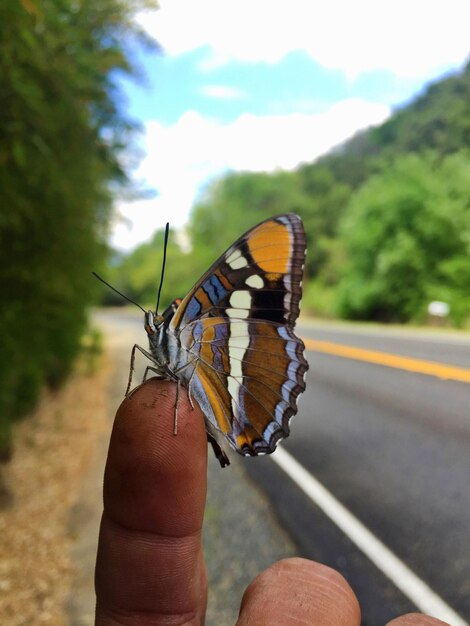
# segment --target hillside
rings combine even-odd
[[[391,157],[396,154],[434,150],[443,155],[453,153],[470,146],[470,61],[461,73],[454,74],[428,85],[422,93],[405,106],[400,107],[387,121],[378,126],[361,132],[328,154],[316,161],[317,166],[325,165],[340,179],[354,186],[361,184],[368,169],[365,165],[369,165],[378,157]]]

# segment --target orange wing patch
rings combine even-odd
[[[286,274],[289,270],[291,251],[291,236],[287,227],[283,224],[275,222],[270,222],[267,224],[263,224],[251,231],[247,241],[249,250],[254,259],[261,269],[267,273],[282,274]]]

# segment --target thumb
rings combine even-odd
[[[358,601],[345,579],[335,570],[315,562],[299,558],[290,558],[278,562],[257,576],[247,589],[243,598],[237,626],[248,626],[254,624],[258,626],[297,626],[301,624],[314,624],[318,626],[359,626],[361,619]]]

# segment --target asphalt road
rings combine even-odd
[[[470,619],[470,389],[469,384],[323,353],[308,351],[310,367],[307,385],[290,438],[282,445],[371,531],[462,617]],[[275,464],[248,463],[248,472],[268,493],[281,521],[305,555],[329,564],[342,571],[359,597],[363,608],[364,624],[378,625],[404,611],[416,610],[413,603],[401,593],[301,491]],[[309,324],[298,328],[303,337],[466,368],[470,368],[470,342],[461,336],[410,333],[384,330]]]
[[[292,455],[449,606],[467,621],[470,617],[470,384],[392,367],[315,351],[307,351],[310,365],[306,391],[301,400],[299,414],[293,419],[291,436],[281,446]],[[241,460],[243,471],[235,474],[238,482],[245,473],[247,490],[253,482],[264,491],[281,526],[288,534],[298,554],[332,565],[344,574],[361,601],[364,626],[378,626],[404,612],[416,610],[415,606],[292,481],[269,457]],[[298,328],[302,337],[384,353],[392,354],[470,369],[470,340],[462,335],[404,332],[371,328],[307,323]],[[112,323],[123,328],[140,324],[140,318],[119,314]],[[231,479],[229,467],[222,478]],[[142,330],[142,346],[146,336]]]

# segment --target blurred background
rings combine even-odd
[[[308,243],[300,335],[305,338],[311,367],[306,397],[286,448],[426,584],[430,594],[422,603],[375,563],[317,503],[308,501],[275,462],[251,462],[222,473],[212,466],[206,540],[214,589],[207,623],[232,624],[240,592],[254,574],[280,556],[300,554],[332,564],[344,573],[364,603],[364,624],[376,624],[405,610],[429,610],[458,626],[470,615],[470,497],[468,492],[470,423],[470,71],[467,2],[309,2],[226,1],[144,0],[24,0],[0,3],[0,229],[0,459],[0,622],[6,624],[93,624],[93,562],[100,508],[99,489],[111,417],[125,388],[126,364],[131,343],[144,340],[139,313],[90,276],[93,270],[144,307],[154,308],[163,253],[163,226],[169,220],[171,229],[161,306],[184,294],[222,251],[252,225],[278,213],[294,212],[303,217]],[[245,521],[251,545],[232,545],[222,528]],[[229,472],[235,495],[222,494]],[[367,596],[373,583],[378,589],[375,600]],[[238,514],[232,502],[244,503]]]

